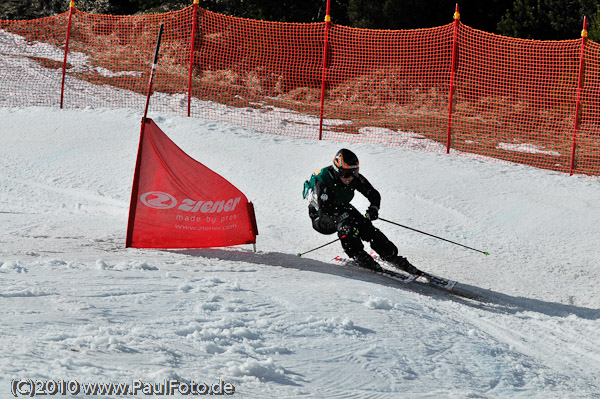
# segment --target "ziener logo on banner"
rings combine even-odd
[[[177,205],[177,200],[171,195],[167,193],[156,191],[151,191],[153,192],[148,192],[141,195],[140,199],[142,203],[151,208],[158,209],[169,209]]]
[[[230,212],[234,210],[241,199],[241,197],[237,197],[231,199],[215,201],[196,201],[189,199],[184,199],[177,209],[187,212],[215,213]],[[144,193],[140,197],[140,201],[145,205],[151,208],[163,210],[174,208],[178,203],[174,196],[164,192],[154,191]]]

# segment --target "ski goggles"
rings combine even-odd
[[[339,172],[340,177],[345,178],[353,177],[357,177],[359,173],[359,169],[357,166],[356,168],[348,169],[340,169]]]

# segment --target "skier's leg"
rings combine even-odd
[[[369,226],[364,227],[365,234],[364,238],[369,241],[372,249],[380,255],[382,259],[398,268],[411,274],[419,275],[422,273],[415,267],[404,257],[398,255],[398,249],[380,230],[376,228],[367,220]]]
[[[395,258],[398,252],[397,247],[378,229],[373,226],[366,238],[369,242],[372,249],[380,255],[385,261],[389,261]]]
[[[359,230],[357,220],[353,215],[349,214],[338,223],[338,235],[343,248],[347,255],[355,260],[359,266],[374,270],[381,270],[381,266],[364,250],[364,246],[361,239]]]
[[[338,229],[338,236],[340,237],[340,241],[344,250],[348,256],[352,257],[364,250],[364,247],[358,235],[358,229],[354,226],[350,224],[342,224]]]
[[[374,227],[371,221],[363,217],[362,217],[359,222],[360,233],[361,239],[369,242],[372,249],[380,255],[383,260],[390,261],[396,257],[398,250],[396,246],[378,229]]]

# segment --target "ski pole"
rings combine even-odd
[[[339,238],[336,239],[320,246],[312,249],[308,251],[302,253],[298,253],[297,256],[300,257],[301,257],[306,254],[314,251],[324,247],[333,243],[339,240]]]
[[[465,245],[457,243],[453,241],[433,235],[407,226],[405,226],[395,222],[381,218],[378,219],[380,220],[401,227],[417,232],[423,234],[451,243],[457,245],[482,253],[486,256],[490,254],[486,251],[483,251],[469,247]]]

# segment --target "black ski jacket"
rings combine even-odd
[[[316,216],[326,216],[335,218],[351,207],[350,203],[354,196],[355,189],[369,200],[371,206],[379,208],[381,200],[380,194],[361,173],[347,185],[343,184],[336,176],[333,166],[328,166],[315,172],[308,183],[312,183],[313,196],[309,207],[314,209]]]

